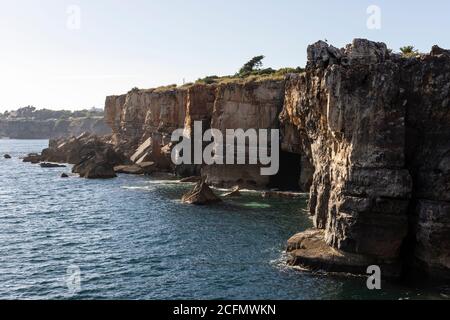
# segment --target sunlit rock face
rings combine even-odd
[[[134,155],[142,146],[147,145],[148,155],[140,153],[140,160],[143,156],[146,161],[158,161],[154,158],[165,158],[165,168],[170,160],[170,153],[173,146],[170,142],[171,134],[175,129],[184,128],[185,134],[195,141],[193,131],[195,122],[201,122],[202,133],[209,129],[218,129],[225,135],[227,129],[279,129],[278,117],[283,105],[284,95],[284,79],[279,80],[245,81],[237,81],[221,84],[197,84],[186,87],[166,89],[134,90],[123,96],[111,96],[106,99],[105,110],[105,118],[114,131],[113,142],[118,145],[128,146],[130,156]],[[239,185],[257,188],[267,188],[271,183],[271,176],[261,176],[260,165],[204,165],[198,164],[179,166],[173,169],[182,176],[197,175],[201,174],[206,177],[208,183],[219,186],[232,186]],[[311,172],[305,169],[299,178],[298,185],[302,185],[304,189],[308,189]],[[294,165],[299,167],[303,164],[300,158]],[[203,148],[208,144],[202,140]],[[299,148],[296,152],[301,153]]]
[[[358,39],[344,49],[338,50],[323,42],[316,43],[308,48],[308,67],[304,74],[289,77],[286,82],[286,96],[283,110],[280,117],[287,141],[284,145],[293,145],[295,149],[301,147],[310,158],[315,169],[310,196],[309,209],[317,228],[324,230],[324,241],[333,248],[345,253],[367,256],[378,262],[387,261],[394,262],[412,251],[419,265],[433,275],[437,269],[442,276],[449,277],[449,225],[450,214],[448,210],[449,191],[450,119],[449,115],[450,57],[447,51],[435,48],[434,53],[415,59],[406,59],[389,53],[385,44]]]
[[[215,100],[211,122],[211,128],[220,130],[225,138],[227,129],[242,129],[245,131],[249,129],[279,129],[278,116],[282,108],[284,96],[284,80],[265,80],[267,81],[236,83],[231,83],[221,84],[217,87]],[[214,165],[203,167],[202,173],[207,177],[207,182],[224,187],[231,187],[237,185],[248,187],[259,188],[267,187],[270,183],[271,177],[262,175],[261,176],[260,165],[251,165],[247,163],[244,165],[240,164]]]
[[[170,142],[172,132],[179,128],[183,128],[185,119],[186,107],[187,91],[183,89],[168,88],[141,90],[134,89],[125,95],[107,97],[105,105],[105,119],[109,123],[113,130],[113,143],[124,146],[129,150],[128,155],[133,155],[138,147],[150,138],[154,143],[151,149],[159,155],[163,147]]]

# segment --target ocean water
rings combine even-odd
[[[43,169],[38,166],[21,162],[20,157],[30,152],[39,152],[49,144],[47,140],[0,140],[0,299],[289,299],[414,299],[447,297],[439,290],[425,290],[384,283],[381,291],[371,291],[367,289],[365,278],[314,274],[287,267],[283,251],[287,238],[312,225],[305,211],[306,198],[295,200],[264,200],[256,193],[246,193],[243,197],[210,207],[197,207],[181,204],[179,199],[190,186],[138,176],[122,176],[112,180],[87,180],[76,177],[60,179],[61,172],[70,172],[70,168]],[[14,158],[8,161],[2,157],[6,152]]]

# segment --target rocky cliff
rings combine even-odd
[[[87,132],[99,135],[104,135],[111,134],[111,128],[104,122],[103,118],[76,118],[78,119],[58,120],[42,120],[20,119],[0,119],[0,137],[7,137],[13,139],[50,139],[73,136],[77,136],[84,132]]]
[[[125,95],[107,97],[105,107],[105,118],[113,130],[113,141],[117,144],[126,144],[131,148],[130,155],[141,145],[143,150],[151,149],[151,155],[144,159],[153,161],[161,154],[169,155],[171,134],[175,129],[185,128],[186,134],[192,136],[194,122],[202,122],[203,132],[209,129],[218,129],[225,135],[227,129],[279,129],[278,117],[283,105],[285,79],[264,79],[266,80],[240,81],[208,85],[202,84],[197,84],[182,88],[166,88],[146,90],[134,90]],[[267,176],[260,176],[260,165],[193,165],[174,169],[183,175],[202,174],[206,178],[208,183],[218,186],[228,186],[238,185],[259,188],[264,188],[271,185],[278,187],[279,183]],[[304,188],[305,192],[309,188],[306,168],[302,179],[300,179],[301,151],[297,149],[298,157],[294,159],[298,174],[294,175],[290,174],[294,180],[290,187],[297,189]],[[145,155],[145,152],[139,152],[139,157]]]
[[[431,54],[412,59],[403,58],[389,53],[385,44],[361,40],[356,40],[341,51],[321,41],[309,47],[307,71],[302,75],[290,76],[286,83],[286,99],[280,120],[290,130],[295,127],[304,151],[312,160],[315,170],[310,196],[309,209],[318,231],[300,234],[291,239],[289,246],[295,263],[312,267],[354,270],[359,265],[359,261],[386,266],[393,275],[399,274],[402,267],[414,265],[432,276],[450,277],[450,213],[449,209],[450,163],[450,113],[449,109],[450,87],[450,52],[435,47]],[[325,256],[316,248],[325,246],[331,248]]]
[[[290,74],[283,79],[267,79],[247,81],[231,81],[209,85],[197,84],[186,87],[145,90],[134,90],[125,95],[106,98],[105,114],[114,134],[114,143],[129,146],[132,154],[141,145],[138,158],[148,161],[170,153],[170,135],[175,128],[184,128],[189,135],[194,121],[202,121],[204,129],[281,129],[280,173],[274,178],[260,177],[258,165],[224,166],[194,166],[180,170],[185,173],[202,173],[210,184],[221,186],[240,185],[263,188],[310,190],[309,210],[316,228],[296,235],[289,241],[288,249],[292,257],[292,263],[315,269],[364,273],[370,264],[381,265],[386,275],[399,276],[409,270],[419,270],[421,275],[450,279],[450,52],[435,46],[430,54],[412,58],[405,58],[390,52],[384,44],[358,39],[344,49],[338,49],[322,41],[308,47],[308,64],[305,73]]]

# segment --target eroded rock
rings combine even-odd
[[[217,203],[223,201],[219,197],[218,198],[204,180],[202,180],[195,186],[193,190],[185,194],[182,198],[182,202],[187,204],[202,205]]]

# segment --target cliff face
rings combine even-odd
[[[112,127],[116,142],[121,142],[125,141],[135,146],[143,142],[154,134],[159,133],[163,135],[166,141],[168,136],[170,142],[170,135],[175,129],[184,127],[185,117],[186,95],[186,90],[181,89],[167,90],[162,90],[152,89],[150,90],[135,90],[130,92],[126,95],[107,97],[105,107],[105,118],[108,124]]]
[[[106,101],[106,118],[113,129],[116,144],[125,144],[135,149],[141,144],[142,151],[148,148],[150,159],[169,155],[172,146],[169,141],[172,130],[184,127],[186,133],[192,132],[193,121],[203,121],[203,130],[214,128],[223,132],[227,129],[281,129],[281,172],[275,177],[261,177],[258,165],[184,166],[183,173],[202,173],[210,184],[221,186],[241,185],[258,188],[295,186],[310,191],[309,211],[317,228],[297,235],[288,241],[293,263],[312,268],[365,273],[368,265],[379,264],[387,275],[398,276],[403,267],[418,269],[431,276],[450,279],[450,52],[434,46],[431,54],[409,59],[390,53],[385,44],[358,39],[343,49],[337,49],[322,41],[308,47],[308,65],[305,73],[288,75],[284,80],[242,81],[210,85],[194,85],[186,88],[143,90],[133,91],[123,96],[108,97]]]
[[[221,130],[225,136],[226,129],[277,129],[279,124],[278,116],[282,108],[284,96],[284,80],[267,80],[258,82],[241,82],[212,85],[197,84],[187,88],[142,90],[131,92],[124,96],[116,96],[108,97],[106,101],[105,116],[113,130],[116,144],[127,142],[133,150],[142,144],[152,149],[150,159],[154,160],[154,154],[165,154],[168,158],[170,149],[170,136],[175,129],[184,128],[186,133],[192,138],[194,121],[202,121],[203,132],[211,128]],[[271,182],[270,176],[260,176],[260,167],[256,165],[208,165],[198,166],[192,165],[176,169],[185,175],[202,173],[206,178],[208,182],[217,186],[229,186],[238,185],[259,188],[267,187]],[[158,144],[159,151],[155,149],[154,144]],[[300,166],[300,160],[296,165]]]
[[[295,126],[306,154],[310,155],[315,168],[310,196],[309,209],[317,228],[324,230],[323,240],[329,246],[345,254],[355,254],[380,263],[396,264],[412,251],[418,263],[432,274],[436,271],[449,275],[450,213],[448,209],[449,183],[450,121],[448,104],[449,98],[450,57],[446,51],[435,52],[418,59],[405,59],[389,54],[385,45],[364,40],[356,40],[345,49],[339,50],[321,42],[309,47],[308,52],[309,61],[306,74],[292,76],[287,80],[285,105],[280,119],[290,131]],[[300,250],[291,242],[295,259],[300,264],[312,263],[308,250]],[[297,236],[303,243],[305,237]]]
[[[51,139],[72,136],[77,136],[84,132],[87,132],[99,135],[106,135],[111,133],[111,128],[100,118],[78,118],[80,119],[64,120],[36,120],[16,119],[12,120],[8,119],[4,119],[0,120],[0,137],[8,137],[12,139]]]
[[[278,129],[278,116],[283,104],[284,88],[284,81],[265,81],[257,83],[253,82],[241,84],[239,83],[232,83],[219,85],[216,91],[216,98],[212,115],[211,128],[220,130],[225,137],[227,129],[242,129],[245,131],[249,129]],[[260,166],[256,165],[236,165],[218,165],[204,166],[203,173],[207,178],[207,182],[219,186],[229,187],[237,184],[250,187],[267,186],[270,184],[270,177],[260,175]]]

